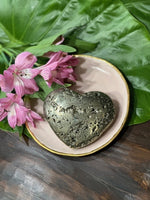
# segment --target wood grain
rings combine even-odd
[[[24,140],[19,138],[17,134],[6,133],[1,131],[0,134],[0,200],[149,200],[150,198],[150,122],[148,122],[143,124],[130,127],[120,133],[118,138],[113,143],[103,150],[86,157],[74,158],[58,156],[51,153],[43,149],[31,139],[28,147]]]

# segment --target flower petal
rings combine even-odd
[[[70,73],[68,79],[74,82],[76,82],[76,78],[75,75],[71,74]]]
[[[19,74],[20,78],[31,79],[32,79],[40,73],[40,70],[37,68],[31,69],[33,68],[29,68],[21,70]]]
[[[14,106],[15,105],[13,105],[8,113],[8,115],[7,116],[9,125],[13,128],[16,126],[17,122],[17,117],[16,112]]]
[[[47,80],[46,83],[50,88],[53,82],[54,82],[52,77],[51,79]]]
[[[37,113],[31,110],[30,111],[30,115],[31,115],[33,119],[42,120],[41,116]]]
[[[13,73],[16,69],[16,68],[15,64],[12,64],[12,66],[11,64],[7,70]]]
[[[6,96],[7,96],[9,100],[14,101],[16,95],[13,93],[7,93]]]
[[[37,120],[43,120],[40,115],[35,112],[31,110],[29,110],[27,116],[27,118],[26,118],[28,122],[30,122],[31,123],[34,128],[35,126],[35,125],[34,121]]]
[[[51,71],[47,66],[46,68],[42,70],[40,74],[44,79],[44,80],[48,80],[52,77],[51,72]]]
[[[1,88],[4,87],[4,82],[5,80],[3,75],[1,73],[0,75],[0,86]]]
[[[15,62],[15,64],[16,68],[20,70],[28,68],[31,68],[37,60],[37,59],[34,55],[29,52],[24,52],[20,54],[16,57]]]
[[[0,76],[0,80],[1,90],[5,92],[11,92],[13,89],[14,76],[13,75],[9,70],[5,70],[4,73],[5,74]]]
[[[64,83],[63,79],[59,79],[53,78],[53,82],[54,82],[58,84],[63,85]]]
[[[24,81],[25,90],[25,94],[31,94],[39,90],[39,89],[34,79],[29,80],[31,79],[23,79]]]
[[[22,96],[20,96],[16,94],[15,93],[14,100],[13,99],[14,103],[16,103],[20,105],[20,106],[24,106],[24,102],[22,98],[20,97]]]
[[[59,51],[60,52],[54,52],[50,54],[50,58],[49,63],[57,62],[61,59],[62,55],[63,52]]]
[[[68,55],[62,59],[59,64],[61,66],[76,66],[78,63],[78,59],[76,57],[69,55]]]
[[[17,96],[18,94],[20,98],[21,97],[25,94],[24,82],[22,81],[23,80],[18,77],[20,76],[15,76],[14,82],[14,86]]]
[[[11,99],[6,97],[7,98],[2,98],[0,99],[0,103],[1,109],[3,109],[8,110],[8,109],[11,104]]]
[[[26,122],[26,118],[28,110],[26,107],[22,106],[21,106],[17,104],[15,107],[15,109],[17,117],[17,125],[20,126]]]
[[[3,111],[2,113],[1,111],[0,117],[0,121],[1,121],[6,117],[8,113]]]

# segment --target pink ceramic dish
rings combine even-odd
[[[129,92],[127,84],[123,76],[118,69],[108,62],[102,59],[84,55],[78,55],[79,60],[79,64],[76,68],[77,80],[76,85],[71,88],[77,91],[83,92],[96,91],[100,91],[105,93],[111,97],[115,105],[116,111],[116,117],[113,123],[97,141],[91,144],[86,147],[79,149],[73,149],[64,144],[55,134],[50,127],[47,121],[41,121],[36,124],[36,128],[32,127],[30,123],[26,124],[27,128],[36,142],[41,146],[51,152],[56,154],[68,156],[83,156],[91,154],[105,147],[112,142],[119,133],[123,127],[127,118],[129,107]],[[43,116],[43,102],[39,99],[31,102],[31,106],[33,110],[34,110]]]

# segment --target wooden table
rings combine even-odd
[[[117,139],[110,145],[106,148],[90,156],[77,158],[65,157],[55,155],[43,149],[31,139],[28,146],[23,139],[19,139],[18,135],[0,132],[0,200],[150,200],[150,122],[148,122],[143,124],[129,127],[120,133]]]

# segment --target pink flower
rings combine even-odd
[[[17,56],[15,60],[15,64],[11,65],[8,69],[4,71],[4,75],[0,75],[0,86],[2,91],[7,92],[11,92],[14,88],[16,92],[20,97],[24,95],[25,94],[31,94],[36,91],[38,91],[38,87],[36,84],[35,80],[33,79],[39,72],[40,71],[36,68],[34,69],[32,68],[37,59],[35,56],[28,52],[23,52]]]
[[[46,81],[49,86],[51,86],[52,83],[55,82],[59,84],[64,84],[64,81],[67,79],[74,81],[76,80],[75,78],[74,71],[71,67],[71,66],[75,66],[79,63],[78,62],[77,58],[73,57],[74,56],[69,55],[66,53],[60,51],[58,52],[48,52],[48,53],[44,55],[50,58],[50,59],[46,64],[40,67],[39,66],[40,74]]]
[[[30,109],[29,110],[26,117],[27,122],[31,123],[33,127],[36,127],[35,122],[35,120],[42,120],[42,119],[39,114],[38,114]]]
[[[22,98],[21,98],[17,95],[12,93],[8,93],[6,98],[4,98],[0,99],[0,121],[1,121],[7,116],[8,121],[9,125],[13,128],[17,125],[17,126],[21,126],[23,124],[27,121],[31,122],[34,127],[34,119],[37,120],[41,120],[42,118],[36,113],[25,107]]]

